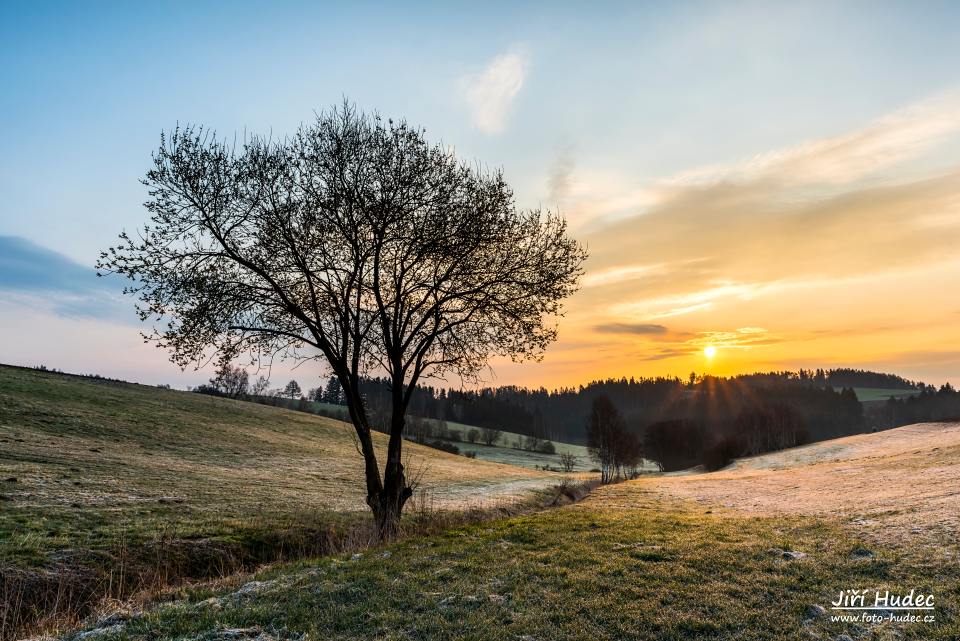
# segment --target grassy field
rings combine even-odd
[[[525,516],[465,526],[354,555],[337,555],[313,561],[275,566],[259,574],[174,592],[168,601],[127,617],[109,619],[98,631],[98,639],[301,640],[305,639],[610,640],[614,639],[756,641],[799,639],[875,641],[945,641],[960,638],[960,546],[957,533],[960,424],[930,424],[847,438],[748,459],[727,471],[678,477],[654,476],[597,489],[582,503]],[[883,621],[842,620],[851,614],[831,609],[831,602],[844,590],[885,591],[934,595],[934,610],[913,613],[934,620],[890,621],[890,611],[871,611]]]
[[[356,557],[344,556],[276,568],[226,585],[182,591],[176,600],[104,629],[98,639],[439,639],[490,640],[575,639],[727,640],[834,639],[845,633],[853,639],[956,639],[960,570],[956,564],[931,564],[922,553],[868,542],[835,522],[795,517],[765,518],[718,514],[691,503],[652,498],[646,480],[599,489],[582,503],[544,513],[455,529],[442,535],[409,540]],[[846,588],[935,591],[936,623],[862,625],[831,621],[823,609]]]
[[[960,638],[960,516],[960,424],[921,425],[845,438],[743,460],[718,473],[650,477],[597,489],[579,504],[473,524],[453,518],[432,529],[409,529],[409,537],[381,548],[328,544],[361,517],[356,455],[347,426],[308,414],[167,390],[0,367],[0,608],[14,599],[6,590],[17,581],[102,569],[111,585],[147,557],[176,576],[181,565],[208,568],[198,574],[220,579],[163,589],[161,597],[135,601],[103,620],[94,615],[85,625],[98,639],[194,639],[202,641],[303,641],[307,639],[684,640],[851,639],[855,641],[946,640]],[[458,457],[410,444],[409,453],[425,467],[424,481],[440,506],[464,506],[490,491],[511,501],[556,481],[556,475]],[[833,621],[829,602],[847,588],[935,594],[934,622],[916,623]],[[312,559],[277,563],[251,576],[248,568],[279,559]],[[239,549],[245,555],[232,565],[221,552]]]
[[[364,510],[361,460],[355,449],[348,425],[303,413],[189,393],[0,366],[0,483],[3,499],[0,520],[0,564],[29,564],[48,561],[49,553],[67,548],[94,547],[123,538],[132,543],[162,530],[173,536],[198,537],[226,532],[247,521],[294,520],[329,511]],[[530,488],[548,486],[557,477],[530,470],[476,461],[408,443],[408,470],[423,472],[422,485],[436,506],[465,507],[470,502],[516,496]],[[386,438],[376,434],[380,447]]]
[[[145,386],[0,366],[0,633],[10,622],[9,607],[28,590],[45,610],[44,599],[68,590],[80,600],[106,588],[122,594],[146,581],[160,583],[171,577],[217,574],[254,563],[333,550],[368,517],[363,495],[362,466],[349,426],[333,420],[278,408]],[[530,493],[557,483],[559,475],[479,461],[408,443],[405,448],[408,471],[421,479],[410,510],[487,509],[528,498]],[[375,434],[377,445],[384,448],[386,436]],[[141,580],[130,575],[147,572]]]
[[[552,454],[522,450],[518,445],[525,439],[524,435],[502,430],[497,442],[491,446],[480,443],[470,443],[466,441],[466,433],[472,429],[479,429],[474,426],[451,421],[447,421],[447,428],[461,432],[461,440],[452,441],[463,453],[474,452],[477,459],[536,469],[561,469],[560,455],[566,453],[573,454],[577,459],[574,471],[583,472],[593,469],[596,465],[590,458],[586,446],[552,441],[556,452]]]

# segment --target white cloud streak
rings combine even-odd
[[[525,80],[527,65],[525,58],[518,53],[509,53],[498,56],[491,61],[481,73],[465,77],[462,81],[462,93],[470,108],[472,121],[475,127],[484,133],[492,135],[500,133],[505,129],[507,117],[513,102],[523,85]]]

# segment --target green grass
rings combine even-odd
[[[660,640],[711,639],[715,640],[832,639],[843,632],[860,639],[957,639],[960,632],[957,622],[960,570],[955,563],[933,564],[922,550],[915,553],[872,545],[834,523],[798,518],[750,518],[715,515],[690,505],[658,503],[638,491],[633,509],[606,508],[602,490],[584,503],[533,515],[454,529],[442,535],[404,541],[354,560],[347,556],[276,567],[255,578],[264,583],[180,592],[178,601],[155,608],[98,638],[217,639],[219,630],[233,629],[233,638],[253,637],[262,630],[274,638],[348,639],[569,640],[655,639]],[[837,592],[847,588],[885,588],[905,592],[912,588],[936,594],[936,624],[911,624],[892,631],[889,624],[863,629],[819,617],[805,624],[807,610],[815,603],[827,607]],[[808,555],[800,560],[784,560],[775,550],[801,551]],[[868,547],[875,556],[863,559],[853,552]]]
[[[101,595],[122,596],[186,578],[214,576],[270,561],[302,557],[350,547],[352,538],[363,536],[369,517],[365,503],[362,461],[354,446],[352,427],[331,419],[274,407],[126,383],[0,366],[0,640],[61,607],[67,615],[85,610]],[[432,509],[481,510],[524,499],[537,490],[556,484],[560,476],[478,461],[409,443],[404,448],[407,470],[421,479],[411,510],[424,502]],[[386,435],[373,435],[382,457]]]
[[[596,463],[591,460],[586,447],[576,445],[554,442],[558,451],[554,454],[538,453],[501,445],[488,446],[481,443],[471,443],[459,441],[450,441],[464,454],[475,453],[477,459],[482,460],[534,469],[562,469],[560,454],[567,451],[577,457],[573,472],[586,472],[596,467]]]
[[[467,433],[472,429],[481,430],[475,426],[452,421],[446,421],[448,429],[458,431],[461,437],[458,441],[449,441],[456,445],[462,453],[475,453],[477,459],[536,469],[562,469],[560,455],[566,453],[573,454],[577,459],[573,471],[584,472],[597,466],[590,458],[588,450],[585,446],[554,441],[555,453],[551,454],[523,450],[520,446],[527,436],[507,431],[501,431],[499,438],[494,444],[489,446],[483,443],[469,443],[466,439]]]
[[[45,564],[64,549],[97,549],[118,544],[135,545],[160,537],[199,538],[240,535],[245,532],[325,521],[331,512],[365,511],[361,460],[354,447],[350,427],[333,420],[272,407],[150,387],[0,366],[0,566]],[[474,461],[410,443],[406,447],[409,468],[424,471],[423,483],[438,504],[460,505],[506,488],[543,487],[556,481],[548,475]]]
[[[527,436],[521,434],[503,430],[495,444],[489,446],[480,442],[470,443],[467,439],[467,433],[474,428],[482,433],[482,428],[454,421],[446,421],[447,428],[459,432],[460,439],[442,439],[457,446],[461,453],[474,453],[477,459],[498,463],[536,469],[562,469],[560,455],[566,453],[572,454],[577,458],[573,472],[586,472],[597,466],[590,458],[587,446],[554,441],[555,453],[551,454],[523,450],[521,446]],[[309,401],[302,402],[285,399],[280,399],[284,406],[291,408],[302,406],[309,411],[321,411],[329,414],[342,415],[346,421],[346,407],[339,405]],[[646,466],[651,471],[655,470],[656,466],[651,463]],[[434,419],[427,419],[435,423]]]

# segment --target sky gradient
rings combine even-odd
[[[495,363],[490,383],[556,387],[603,377],[732,373],[783,368],[849,366],[890,371],[932,383],[960,382],[960,39],[960,6],[955,3],[528,3],[419,4],[405,8],[386,4],[252,3],[62,4],[5,2],[0,10],[0,76],[6,100],[0,101],[0,362],[56,367],[182,387],[208,379],[210,371],[180,373],[157,348],[141,343],[131,301],[121,299],[118,284],[91,276],[97,253],[145,221],[143,177],[162,131],[181,123],[204,124],[229,137],[247,132],[285,134],[346,95],[363,108],[410,120],[472,162],[503,167],[521,206],[559,208],[591,252],[582,290],[569,301],[558,340],[541,363]],[[293,374],[308,388],[323,369],[305,364]],[[279,363],[272,375],[280,385],[291,373]]]

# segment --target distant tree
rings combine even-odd
[[[408,406],[419,380],[432,376],[476,377],[494,355],[520,359],[539,356],[557,335],[550,320],[562,312],[562,301],[576,290],[586,252],[568,233],[564,219],[550,213],[517,210],[512,192],[499,171],[489,172],[459,161],[447,146],[430,145],[419,128],[362,114],[346,104],[323,114],[287,139],[248,137],[239,149],[199,128],[178,128],[163,137],[146,178],[150,223],[135,235],[121,234],[120,244],[101,254],[98,271],[130,277],[128,292],[139,296],[140,319],[157,323],[149,338],[170,351],[172,360],[182,366],[204,361],[212,350],[228,360],[244,352],[256,359],[278,356],[324,360],[340,382],[364,461],[367,500],[381,538],[393,536],[411,489],[402,460],[403,433]],[[373,370],[385,372],[390,382],[385,463],[381,471],[366,401],[360,390],[360,377]]]
[[[425,443],[430,435],[430,425],[428,421],[420,417],[408,417],[408,430],[411,438],[419,443]]]
[[[626,478],[635,478],[643,461],[644,451],[642,440],[635,434],[626,430],[620,434],[615,455],[615,464],[618,471]]]
[[[676,419],[655,422],[646,428],[644,443],[645,456],[656,463],[662,471],[675,471],[694,466],[702,461],[702,456],[708,440],[705,428],[701,425],[692,421]]]
[[[224,362],[218,369],[214,378],[210,379],[209,384],[222,395],[231,398],[241,398],[247,396],[249,392],[249,375],[243,368],[233,366],[228,362]]]
[[[573,472],[578,462],[578,457],[572,453],[567,452],[560,454],[560,461],[563,471],[567,473]]]
[[[492,446],[500,439],[502,432],[497,429],[489,427],[481,428],[482,441],[488,446]]]
[[[339,405],[343,403],[342,387],[339,380],[335,377],[330,377],[325,388],[323,395],[323,402]]]
[[[587,434],[588,448],[592,459],[600,465],[601,475],[601,482],[607,483],[621,477],[631,478],[636,475],[637,468],[642,462],[643,450],[641,441],[635,434],[628,430],[620,413],[607,396],[600,396],[593,400],[587,426]]]
[[[614,478],[617,460],[616,452],[621,434],[626,429],[622,418],[618,410],[606,396],[599,396],[593,400],[586,430],[588,447],[591,458],[600,466],[602,483],[610,483]]]
[[[250,388],[250,394],[253,396],[262,396],[266,394],[269,386],[269,380],[265,377],[261,376],[256,380]]]
[[[476,443],[480,436],[480,430],[476,428],[471,428],[466,432],[466,437],[469,443]]]
[[[523,443],[523,449],[528,451],[535,452],[539,451],[541,442],[539,438],[533,435],[529,435],[524,438]]]
[[[283,394],[291,399],[295,399],[300,397],[302,393],[300,386],[295,380],[291,380],[283,389]]]

